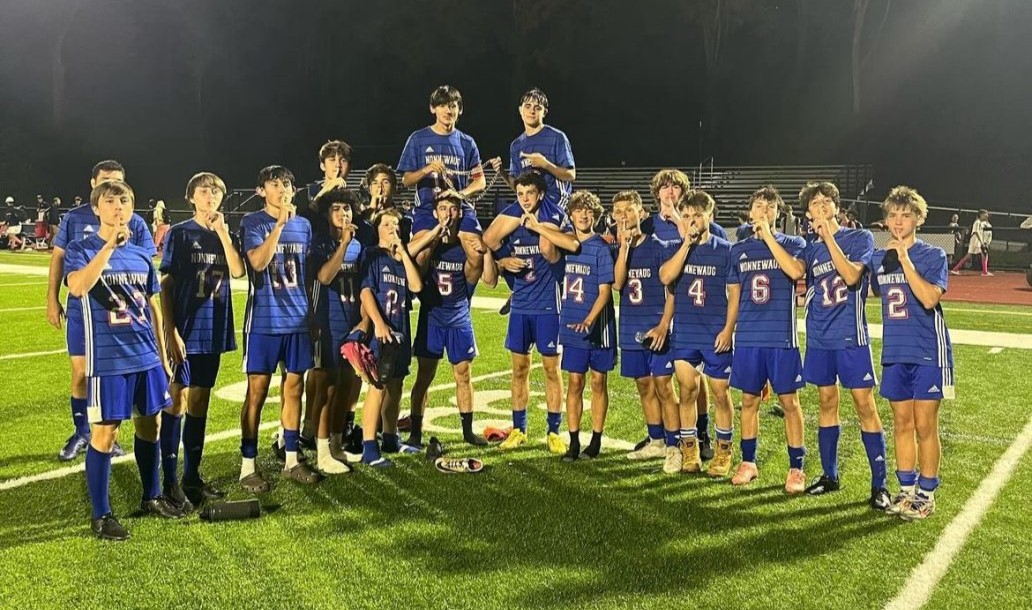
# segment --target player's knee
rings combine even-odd
[[[591,389],[594,394],[599,394],[607,392],[607,375],[599,372],[592,372],[591,383]]]
[[[141,439],[150,442],[156,442],[159,434],[159,419],[155,416],[143,416],[134,418],[135,435]]]

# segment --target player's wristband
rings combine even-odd
[[[510,257],[512,254],[511,248],[507,244],[503,244],[496,250],[492,250],[492,254],[496,260],[500,260],[504,258]]]

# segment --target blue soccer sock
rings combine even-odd
[[[665,443],[667,447],[673,446],[677,446],[678,442],[678,436],[679,430],[665,430]]]
[[[918,489],[918,494],[927,498],[934,498],[934,493],[940,483],[939,477],[929,477],[919,476],[917,481]]]
[[[205,432],[207,421],[205,417],[196,417],[186,414],[184,420],[182,436],[183,448],[183,481],[200,482],[199,468],[203,453]]]
[[[71,398],[70,403],[73,423],[77,434],[88,438],[90,434],[90,429],[86,413],[87,399]]]
[[[700,437],[708,437],[709,416],[708,412],[705,413],[698,413],[697,420],[697,435]]]
[[[284,451],[289,452],[297,452],[299,449],[300,434],[299,430],[283,429],[282,444]]]
[[[838,465],[838,446],[841,430],[841,426],[837,424],[830,426],[822,426],[818,428],[818,445],[822,468],[825,476],[838,481],[839,476]]]
[[[897,470],[896,473],[897,479],[901,488],[901,491],[912,491],[916,486],[918,478],[916,470],[904,471]]]
[[[718,427],[714,430],[716,430],[716,436],[719,441],[731,442],[733,435],[733,429],[722,429]]]
[[[742,456],[742,461],[745,462],[755,463],[758,444],[758,438],[753,438],[749,439],[743,438],[740,441],[740,445]]]
[[[362,462],[368,464],[380,459],[381,455],[379,447],[376,440],[363,441]]]
[[[872,432],[861,431],[861,436],[871,471],[872,483],[872,489],[885,488],[887,472],[885,455],[886,453],[886,444],[884,431]]]
[[[178,452],[181,440],[182,426],[182,416],[178,416],[162,411],[161,416],[161,424],[159,436],[163,481],[167,485],[175,484],[177,480]]]
[[[805,447],[797,447],[787,446],[787,451],[789,458],[790,468],[803,469],[804,465],[806,452]]]
[[[664,438],[664,430],[662,424],[647,424],[647,433],[650,440],[660,440]]]
[[[562,420],[562,413],[556,413],[548,412],[546,415],[548,433],[557,433],[559,432]]]
[[[136,436],[134,440],[134,452],[140,474],[144,500],[156,499],[161,493],[159,478],[159,471],[160,451],[158,442],[151,442]]]
[[[525,433],[527,432],[527,413],[525,409],[523,410],[513,410],[512,415],[513,425],[514,429],[518,429]]]
[[[240,446],[241,456],[247,459],[256,459],[258,452],[258,439],[256,438],[251,439],[242,437]]]
[[[103,453],[96,450],[90,445],[87,450],[85,461],[85,467],[88,490],[92,508],[92,518],[97,519],[111,512],[109,497],[109,489],[112,457],[110,453]]]

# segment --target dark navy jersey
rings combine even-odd
[[[767,245],[759,238],[751,237],[732,246],[728,284],[739,284],[741,288],[739,312],[735,336],[735,347],[760,347],[783,348],[798,347],[796,309],[795,281],[783,272]],[[802,238],[775,232],[775,239],[791,256],[802,259],[806,243]]]
[[[925,309],[915,296],[894,253],[888,256],[885,250],[876,250],[871,261],[873,281],[882,301],[883,342],[882,347],[882,364],[905,363],[934,366],[945,368],[953,366],[952,346],[940,303],[931,309]],[[908,249],[908,255],[920,276],[926,281],[946,292],[948,273],[946,254],[942,249],[918,240]]]
[[[244,332],[272,335],[292,334],[307,332],[308,298],[305,281],[308,276],[306,272],[312,233],[309,221],[297,215],[286,222],[282,229],[276,251],[267,267],[262,271],[254,270],[246,254],[262,245],[275,228],[276,218],[262,210],[244,216],[240,226],[241,238],[249,280],[249,290],[245,313]]]
[[[410,338],[409,305],[409,294],[404,263],[393,258],[384,248],[374,247],[368,250],[362,258],[362,289],[368,288],[373,294],[382,316],[391,329]]]
[[[713,349],[716,337],[725,327],[728,303],[726,289],[731,259],[731,244],[720,237],[710,235],[709,239],[691,249],[679,277],[671,287],[675,301],[675,309],[671,345],[676,349]]]
[[[666,298],[666,289],[659,277],[659,269],[677,249],[676,243],[664,242],[654,235],[647,235],[641,244],[631,249],[628,255],[627,277],[620,293],[619,336],[620,347],[625,350],[645,350],[635,339],[637,334],[647,332],[659,324],[663,314]]]
[[[544,125],[541,131],[532,136],[522,133],[511,143],[509,151],[510,159],[509,173],[515,178],[528,171],[538,171],[546,182],[546,191],[545,195],[547,200],[564,208],[567,200],[572,192],[571,182],[558,180],[554,175],[547,171],[534,169],[528,159],[521,157],[521,153],[540,153],[549,161],[558,167],[568,169],[576,168],[570,143],[565,133],[549,125]]]
[[[559,337],[560,345],[583,349],[616,347],[615,313],[611,299],[588,333],[581,333],[569,328],[567,324],[578,324],[586,318],[592,309],[603,285],[612,285],[614,278],[614,262],[610,246],[599,235],[594,235],[581,243],[580,250],[574,254],[566,254],[565,259]]]
[[[435,197],[441,192],[450,188],[460,191],[472,182],[468,173],[481,164],[480,154],[476,143],[470,135],[456,129],[447,135],[438,135],[429,126],[415,132],[408,137],[396,170],[400,173],[417,171],[434,161],[441,161],[448,169],[459,173],[444,176],[428,175],[417,183],[416,207],[432,210]],[[472,207],[468,203],[464,203],[464,207]]]
[[[223,245],[217,234],[191,219],[172,226],[166,238],[159,270],[174,279],[174,324],[185,344],[187,354],[217,354],[236,349],[231,292],[231,276]]]
[[[424,289],[419,295],[422,310],[420,315],[427,315],[430,322],[437,326],[448,328],[461,328],[471,324],[470,302],[476,285],[467,282],[465,270],[467,259],[466,252],[459,242],[452,243],[439,243],[431,254]]]
[[[152,264],[152,252],[130,243],[115,249],[97,282],[87,294],[74,300],[79,300],[84,323],[86,352],[86,376],[93,377],[119,375],[145,371],[161,365],[151,315],[149,297],[159,292],[157,273]],[[86,267],[107,242],[97,234],[70,243],[65,256],[65,277]]]
[[[315,238],[310,259],[310,265],[313,276],[312,294],[316,320],[324,330],[329,330],[334,337],[346,335],[360,318],[361,257],[363,250],[362,242],[355,236],[346,245],[343,260],[338,271],[329,284],[323,286],[317,279],[318,272],[334,255],[341,243],[326,234]]]
[[[869,287],[868,274],[874,250],[874,237],[868,230],[840,228],[835,235],[835,240],[848,260],[864,266],[859,284],[851,287],[846,284],[836,269],[826,243],[815,237],[807,242],[805,253],[807,291],[806,304],[806,346],[826,350],[838,350],[869,344],[865,305]]]
[[[560,308],[559,297],[559,287],[563,271],[562,255],[557,263],[549,263],[540,252],[540,236],[521,225],[505,240],[505,245],[511,252],[512,256],[528,262],[528,266],[516,274],[511,274],[514,278],[511,311],[520,314],[557,314]]]

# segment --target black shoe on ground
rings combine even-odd
[[[119,541],[128,540],[131,536],[130,532],[123,526],[119,522],[111,512],[97,519],[91,519],[91,530],[100,540]]]
[[[208,502],[224,498],[226,493],[201,480],[197,482],[184,481],[181,486],[184,493],[189,500],[195,507],[199,507]]]
[[[645,446],[651,442],[651,438],[647,436],[637,443],[631,451],[639,451],[645,447]]]
[[[428,443],[425,455],[428,460],[433,461],[441,457],[445,454],[445,447],[436,436],[432,436]]]
[[[313,485],[323,480],[323,476],[303,462],[299,462],[296,466],[288,470],[283,470],[280,476],[307,485]]]
[[[315,437],[306,437],[303,435],[299,437],[299,447],[307,450],[314,451],[317,449],[317,446]]]
[[[710,461],[714,456],[714,451],[712,447],[711,440],[708,434],[698,436],[698,440],[700,449],[700,457],[702,461]]]
[[[566,453],[561,457],[561,461],[568,463],[574,462],[578,460],[580,456],[580,449],[578,446],[570,445]]]
[[[839,480],[822,475],[803,491],[808,495],[816,496],[831,492],[837,491],[841,488]]]
[[[271,490],[269,483],[265,480],[260,471],[256,471],[239,480],[239,482],[242,488],[249,493],[256,494],[265,493]]]
[[[600,444],[590,443],[582,452],[582,457],[589,459],[593,459],[598,457],[600,453],[601,449]]]
[[[179,519],[184,517],[186,513],[172,504],[169,500],[162,496],[150,499],[145,499],[141,501],[141,510],[146,514],[159,516],[166,519]]]
[[[482,435],[476,434],[472,432],[468,434],[464,433],[463,438],[464,442],[470,445],[475,446],[486,446],[489,444],[486,438]]]
[[[193,513],[194,506],[190,499],[187,497],[182,488],[177,482],[170,485],[166,483],[163,487],[162,497],[170,504],[185,514]]]
[[[345,437],[344,449],[347,453],[356,454],[361,454],[363,451],[363,430],[361,426],[357,425],[352,427],[352,429],[349,435]]]
[[[90,439],[89,435],[80,435],[77,431],[68,438],[58,455],[59,461],[71,461],[75,459],[82,453],[86,451],[89,445]]]
[[[881,511],[887,510],[892,503],[891,497],[885,488],[873,488],[868,503],[871,509]]]

